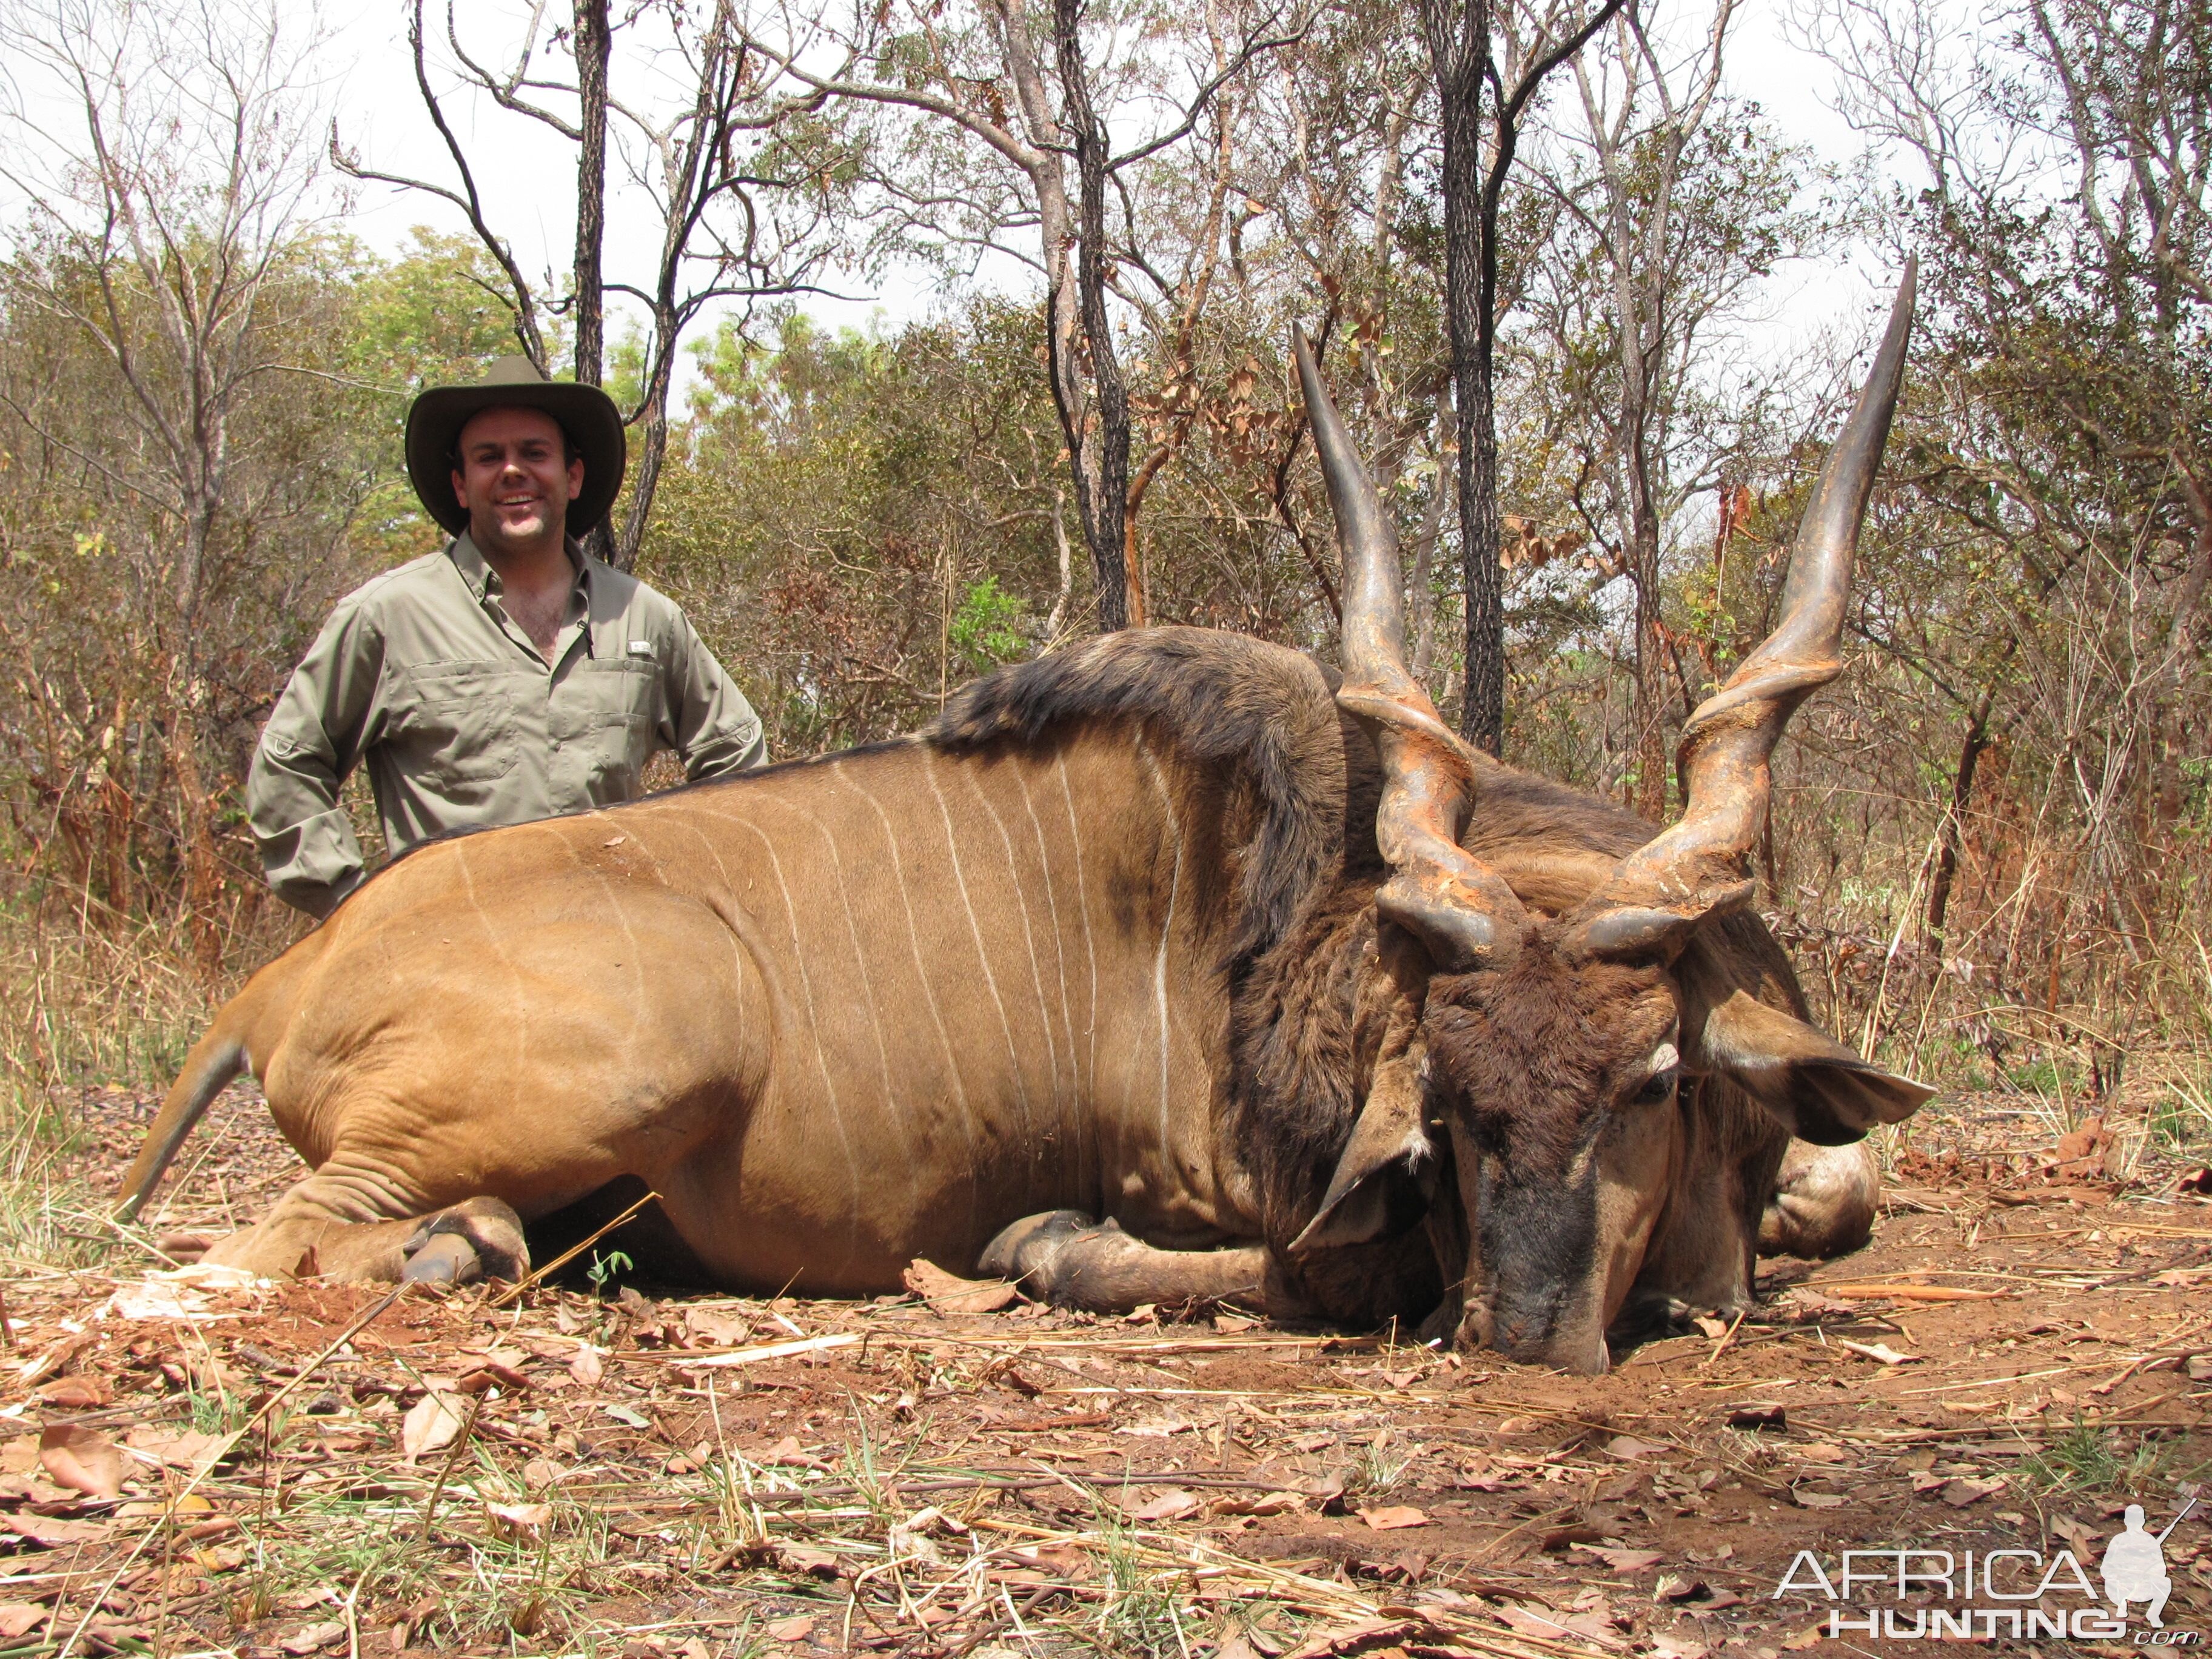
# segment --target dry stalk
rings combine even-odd
[[[359,1316],[311,1362],[267,1400],[244,1425],[230,1432],[211,1454],[204,1454],[199,1468],[179,1492],[171,1510],[181,1505],[245,1437],[272,1415],[276,1407],[343,1346],[400,1297],[410,1286],[404,1280]],[[54,1659],[70,1659],[103,1601],[137,1562],[161,1528],[146,1532],[88,1603],[86,1612],[54,1656]]]
[[[612,1231],[629,1221],[647,1205],[661,1197],[657,1192],[650,1191],[573,1247],[532,1272],[489,1302],[489,1306],[496,1310],[511,1304],[546,1277],[572,1261]]]
[[[468,1413],[442,1464],[425,1502],[417,1534],[419,1542],[426,1545],[430,1541],[432,1527],[439,1502],[459,1458],[471,1442],[484,1395],[479,1394],[471,1396]]]

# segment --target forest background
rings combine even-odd
[[[56,1085],[162,1085],[213,1002],[304,925],[265,896],[240,794],[260,721],[337,596],[441,541],[405,486],[399,435],[410,396],[514,350],[609,388],[632,421],[630,482],[599,548],[678,598],[763,714],[779,758],[913,730],[969,678],[1108,625],[1234,628],[1332,656],[1338,562],[1285,353],[1293,320],[1323,337],[1330,376],[1400,524],[1417,666],[1448,716],[1506,758],[1664,817],[1680,721],[1765,631],[1797,512],[1906,256],[1919,259],[1922,321],[1852,599],[1845,677],[1799,715],[1782,750],[1759,896],[1825,1020],[1869,1052],[1952,1086],[2006,1086],[2057,1116],[2132,1109],[2169,1140],[2212,1138],[2212,770],[2202,611],[2212,558],[2212,12],[2188,0],[1782,0],[1781,27],[1829,70],[1826,85],[1757,86],[1738,66],[1738,0],[581,0],[406,12],[430,168],[411,177],[330,112],[346,63],[296,12],[245,0],[22,0],[2,23],[0,270],[0,1030],[12,1177],[33,1181],[56,1148]],[[574,176],[574,258],[536,270],[483,186],[504,165],[501,120],[554,144]],[[1828,154],[1787,140],[1766,103],[1831,99],[1856,142]],[[922,302],[860,331],[823,324],[822,298],[893,280]],[[425,226],[396,254],[350,238],[349,213],[402,190]],[[1778,308],[1824,293],[1852,296],[1817,319]]]

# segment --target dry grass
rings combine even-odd
[[[48,1550],[23,1540],[0,1588],[0,1621],[33,1620],[0,1653],[345,1654],[429,1648],[673,1659],[880,1650],[960,1659],[1091,1653],[1188,1659],[1383,1651],[1508,1659],[1772,1652],[1806,1633],[1818,1608],[1763,1601],[1788,1550],[1888,1537],[1899,1515],[1993,1544],[2108,1531],[2112,1504],[2206,1477],[2201,1294],[2212,1222],[2162,1200],[2212,1143],[2212,1035],[2183,1004],[2185,958],[2171,964],[2165,1038],[2112,1068],[2115,1009],[1970,1008],[2010,1046],[1961,1042],[1957,983],[1891,981],[1890,1060],[2002,1086],[1936,1107],[1888,1142],[1899,1207],[1868,1256],[1769,1283],[1770,1305],[1733,1334],[1656,1343],[1595,1384],[1462,1364],[1373,1340],[1098,1323],[1046,1313],[947,1321],[922,1308],[539,1291],[502,1310],[480,1292],[400,1300],[304,1379],[300,1374],[374,1297],[346,1286],[207,1290],[207,1319],[88,1318],[161,1264],[146,1231],[118,1228],[101,1213],[117,1170],[211,1003],[164,938],[113,939],[0,916],[0,1254],[18,1352],[0,1357],[0,1413],[100,1433],[239,1435],[212,1468],[139,1464],[124,1506],[53,1489],[29,1439],[9,1448],[14,1520],[86,1528]],[[149,1224],[227,1228],[255,1213],[296,1170],[249,1092],[219,1103]],[[452,1444],[410,1460],[402,1426],[428,1396],[474,1388],[482,1401]],[[2100,1114],[2114,1127],[2093,1172],[2046,1173],[2057,1136]],[[714,1352],[793,1337],[856,1336],[848,1346],[721,1367]],[[1738,1401],[1785,1399],[1786,1431],[1731,1429]],[[2175,1605],[2201,1622],[2212,1557],[2194,1553]],[[2002,1300],[1926,1303],[1913,1285],[1999,1288]],[[1938,1476],[1993,1492],[1954,1511],[1928,1495]],[[1892,1370],[1840,1346],[1847,1340],[1917,1356]],[[1379,1531],[1360,1516],[1415,1510],[1419,1525]],[[1909,1288],[1832,1301],[1822,1285]],[[100,1403],[52,1391],[66,1377],[91,1381]],[[1844,1007],[1869,1008],[1845,961]]]

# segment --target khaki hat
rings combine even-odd
[[[543,410],[559,422],[585,469],[582,489],[568,510],[566,534],[580,539],[599,526],[616,500],[626,467],[626,441],[623,422],[612,400],[597,386],[547,380],[526,356],[510,356],[498,359],[477,384],[426,388],[408,410],[405,445],[408,471],[416,493],[432,518],[451,533],[459,534],[468,524],[468,513],[455,496],[451,480],[459,431],[473,416],[489,408],[517,407]]]

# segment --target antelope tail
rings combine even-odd
[[[214,1099],[228,1083],[250,1068],[251,1061],[245,1035],[257,1001],[249,989],[224,1006],[212,1026],[191,1051],[181,1072],[167,1095],[138,1156],[124,1179],[114,1216],[126,1222],[137,1215],[183,1144]]]

